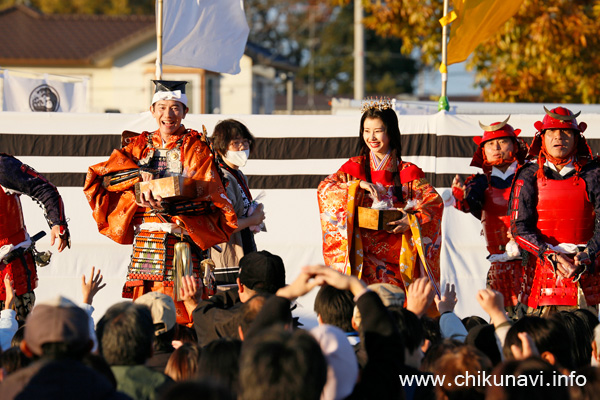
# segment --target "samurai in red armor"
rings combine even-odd
[[[128,138],[122,149],[113,151],[108,161],[89,167],[84,190],[100,232],[120,244],[133,244],[134,248],[122,297],[135,299],[150,291],[158,291],[173,297],[176,304],[177,322],[181,324],[191,324],[190,310],[186,310],[182,301],[178,301],[177,281],[177,270],[174,266],[178,246],[189,249],[184,257],[191,261],[191,272],[196,280],[200,278],[200,262],[208,257],[208,250],[219,243],[226,242],[237,227],[237,217],[231,203],[228,199],[214,161],[213,153],[207,143],[205,134],[185,128],[181,123],[188,111],[185,82],[175,81],[155,81],[156,89],[150,110],[158,125],[158,129],[153,132],[145,132]],[[139,191],[136,199],[135,187],[136,183],[166,177],[184,177],[192,180],[193,195],[187,198],[166,202],[150,188]]]
[[[521,131],[508,124],[509,117],[502,122],[496,122],[488,126],[479,123],[484,132],[482,137],[474,137],[473,141],[478,145],[470,165],[483,169],[483,174],[478,173],[469,177],[463,185],[458,174],[453,181],[452,192],[455,199],[455,207],[463,212],[470,213],[481,221],[491,264],[487,277],[487,286],[504,294],[504,307],[512,314],[517,303],[521,289],[523,270],[521,256],[513,240],[507,248],[510,219],[508,212],[510,189],[517,168],[523,164],[527,155],[527,145],[518,136]]]
[[[546,116],[534,124],[537,131],[529,151],[530,157],[537,157],[537,162],[525,164],[517,173],[511,193],[511,227],[512,233],[519,246],[531,255],[525,270],[524,289],[520,300],[527,308],[527,313],[545,316],[558,310],[596,306],[600,301],[600,269],[598,263],[600,236],[598,217],[600,210],[600,165],[593,157],[583,134],[587,126],[584,122],[578,124],[576,119],[580,113],[575,114],[562,106],[549,111],[545,108]]]
[[[35,300],[34,290],[37,286],[38,280],[36,266],[36,262],[43,266],[49,263],[49,253],[41,254],[36,251],[34,245],[35,241],[28,234],[24,221],[20,199],[20,195],[24,194],[29,196],[42,206],[46,220],[51,230],[51,245],[57,244],[58,251],[62,252],[66,247],[70,247],[69,233],[62,199],[56,187],[40,174],[14,157],[0,152],[0,282],[2,282],[7,274],[11,277],[16,294],[15,300],[17,320],[23,321],[34,306]],[[4,284],[0,283],[0,309],[4,309],[4,303],[6,296]]]

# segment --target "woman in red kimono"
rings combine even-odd
[[[359,137],[360,155],[349,160],[336,172],[320,183],[318,193],[325,263],[340,272],[357,276],[367,283],[390,283],[405,289],[414,279],[427,275],[437,288],[439,282],[439,262],[441,242],[440,229],[444,203],[433,187],[424,177],[423,171],[414,164],[402,161],[400,131],[396,114],[389,100],[369,101],[363,106]],[[374,198],[379,199],[390,198],[393,207],[407,211],[400,220],[390,222],[384,230],[372,230],[358,227],[357,207],[371,207]]]

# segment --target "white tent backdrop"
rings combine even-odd
[[[82,190],[83,176],[88,166],[107,159],[109,154],[97,155],[92,149],[68,154],[47,143],[43,138],[50,136],[53,141],[68,141],[81,136],[92,138],[105,135],[106,140],[115,142],[122,130],[155,130],[156,123],[149,113],[132,115],[106,114],[26,113],[3,112],[0,116],[0,151],[12,153],[22,161],[49,177],[75,174],[79,180],[76,185],[56,183],[63,197],[72,237],[72,248],[61,253],[54,252],[51,264],[39,270],[40,281],[36,294],[39,301],[61,294],[76,300],[80,299],[81,275],[88,274],[93,265],[101,269],[107,286],[94,300],[96,322],[110,305],[121,300],[121,292],[132,247],[118,244],[99,234]],[[283,139],[283,153],[276,157],[251,158],[243,170],[250,178],[251,185],[263,178],[290,178],[293,183],[296,176],[322,177],[334,172],[346,161],[348,154],[332,157],[338,149],[325,148],[327,138],[356,140],[360,117],[354,116],[251,116],[189,115],[184,121],[187,127],[198,129],[204,124],[210,134],[217,121],[226,118],[236,118],[245,123],[259,140],[257,145],[272,146],[268,139]],[[431,116],[401,116],[400,125],[403,136],[403,159],[418,164],[438,187],[439,194],[444,194],[454,173],[470,174],[478,171],[469,165],[474,146],[469,137],[481,134],[478,120],[487,125],[505,117],[489,115],[453,115],[439,113]],[[292,182],[282,189],[276,184],[265,183],[262,188],[251,187],[254,197],[263,190],[268,232],[259,233],[256,237],[258,247],[280,255],[285,262],[288,282],[293,280],[302,266],[322,262],[321,235],[315,186],[295,188]],[[475,299],[476,290],[484,287],[488,263],[479,220],[446,206],[443,219],[442,285],[447,282],[456,284],[459,300],[456,310],[460,317],[476,314],[485,316]],[[41,230],[49,231],[38,205],[23,195],[22,200],[28,231],[33,234]],[[534,133],[533,123],[542,117],[543,111],[538,117],[530,115],[512,115],[510,122],[514,127],[523,129],[523,136],[530,141]],[[590,127],[586,133],[596,154],[596,143],[600,144],[600,115],[583,114],[578,121],[586,121]],[[300,299],[297,313],[308,326],[315,324],[312,312],[313,293]],[[47,235],[38,245],[38,250],[49,249],[49,239]],[[329,152],[326,158],[311,158],[310,154],[321,154]],[[287,142],[294,142],[294,146],[284,147]],[[270,149],[262,149],[264,154],[269,154]],[[299,151],[310,156],[297,156]]]

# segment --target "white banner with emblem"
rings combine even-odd
[[[10,71],[4,70],[3,111],[34,112],[87,112],[87,95],[88,79],[80,79],[77,81],[64,81],[57,77],[50,78],[48,75],[41,75],[35,78],[26,77]]]

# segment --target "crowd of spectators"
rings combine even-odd
[[[180,295],[194,317],[193,326],[177,325],[176,310],[172,297],[154,291],[133,301],[117,302],[95,324],[92,318],[94,295],[104,287],[100,271],[92,270],[90,277],[82,279],[82,304],[61,297],[37,304],[21,327],[12,308],[14,292],[10,278],[4,280],[8,300],[0,314],[0,399],[244,399],[545,399],[591,399],[599,397],[600,329],[597,316],[588,310],[562,311],[545,318],[528,316],[513,320],[506,315],[502,294],[490,289],[479,290],[476,299],[488,316],[459,318],[453,311],[458,299],[453,285],[448,284],[439,296],[425,277],[415,280],[405,291],[386,283],[367,286],[356,277],[343,275],[325,266],[305,266],[288,286],[282,259],[264,250],[244,256],[236,283],[202,300],[202,283],[185,276]],[[296,299],[319,287],[314,306],[318,327],[306,330],[293,314]]]

